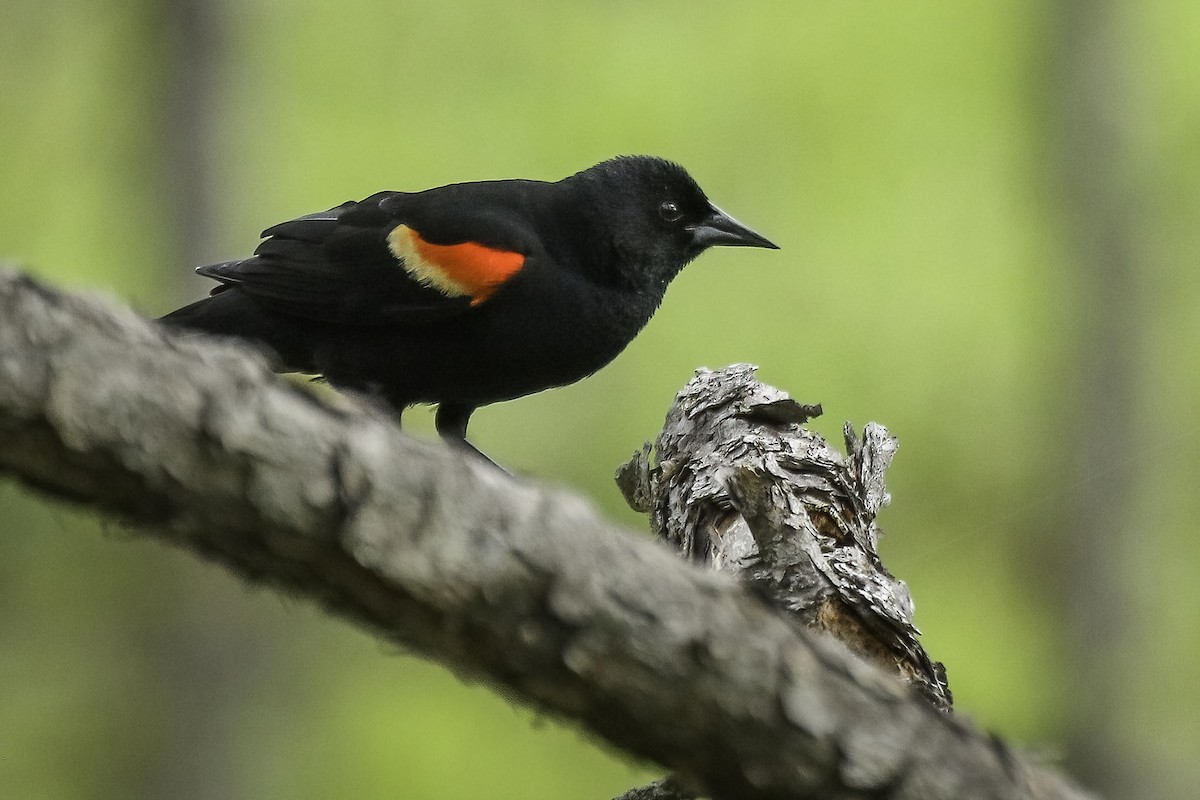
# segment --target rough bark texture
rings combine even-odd
[[[728,576],[693,568],[659,545],[615,530],[578,499],[509,477],[434,444],[408,438],[385,418],[336,411],[270,375],[263,362],[237,349],[183,339],[107,302],[63,295],[10,271],[0,271],[0,470],[58,497],[70,498],[141,525],[148,533],[222,563],[242,575],[318,601],[386,638],[399,642],[535,707],[570,718],[630,753],[657,761],[719,798],[1079,798],[1083,793],[960,719],[938,712],[908,687],[851,654],[837,642],[804,631]]]
[[[883,478],[898,445],[882,425],[868,423],[861,441],[849,424],[845,428],[847,458],[802,424],[822,412],[819,406],[801,406],[784,392],[756,381],[754,366],[742,364],[715,371],[701,369],[676,398],[655,447],[645,446],[618,474],[618,482],[632,508],[649,513],[655,532],[692,560],[743,579],[767,594],[775,604],[809,627],[835,636],[854,652],[911,682],[939,709],[949,711],[952,701],[943,666],[930,658],[920,644],[913,620],[913,603],[906,585],[887,571],[878,557],[876,515],[890,500]]]
[[[695,800],[696,795],[686,790],[673,778],[668,777],[650,784],[632,789],[616,798],[614,800]]]

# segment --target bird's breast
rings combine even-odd
[[[542,296],[534,303],[513,303],[497,309],[488,326],[493,332],[485,337],[487,346],[478,370],[488,378],[481,382],[505,387],[513,397],[575,382],[597,371],[616,358],[648,322],[658,304],[658,298],[596,287],[568,291],[560,289]]]

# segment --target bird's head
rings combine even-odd
[[[779,249],[772,242],[739,222],[710,202],[701,188],[680,165],[660,158],[647,156],[622,156],[598,164],[568,179],[578,185],[587,197],[586,207],[596,212],[591,223],[594,234],[616,253],[626,279],[634,283],[646,282],[663,287],[690,261],[711,246],[746,246]]]

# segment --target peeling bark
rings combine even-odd
[[[822,409],[797,403],[781,390],[756,381],[754,366],[742,364],[715,371],[701,369],[677,397],[654,448],[647,445],[618,473],[618,482],[633,508],[649,513],[654,531],[689,559],[746,580],[806,626],[833,635],[856,653],[914,684],[936,708],[948,711],[953,703],[942,664],[932,660],[921,646],[913,620],[913,601],[906,585],[886,570],[878,555],[876,515],[890,500],[883,479],[898,444],[883,426],[869,422],[860,441],[849,423],[845,428],[847,456],[843,456],[818,434],[802,426]]]

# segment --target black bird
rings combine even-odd
[[[578,381],[611,362],[646,324],[659,305],[669,283],[684,266],[711,245],[778,248],[716,207],[681,166],[656,157],[623,155],[556,182],[509,180],[458,183],[413,193],[388,191],[270,227],[252,257],[198,268],[197,273],[220,281],[210,296],[162,317],[168,325],[262,342],[279,356],[282,370],[319,375],[334,386],[381,398],[398,412],[418,403],[437,403],[436,427],[443,439],[475,449],[465,441],[469,417],[478,407]]]

